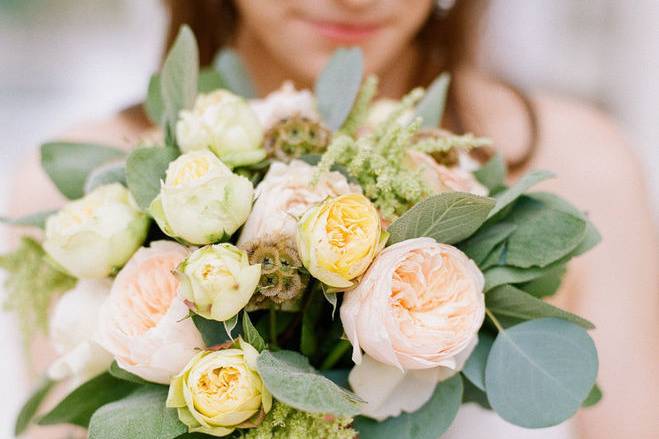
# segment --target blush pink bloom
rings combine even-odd
[[[196,353],[196,349],[205,347],[201,337],[192,320],[187,318],[188,308],[177,295],[179,282],[172,272],[190,253],[185,247],[171,241],[154,241],[149,248],[142,248],[137,251],[116,277],[109,296],[101,309],[99,320],[99,343],[114,356],[120,367],[148,381],[168,384],[172,376],[177,375]]]
[[[355,289],[346,293],[340,311],[343,327],[353,347],[353,359],[358,365],[362,358],[362,350],[379,362],[405,370],[426,369],[442,366],[454,369],[458,367],[456,356],[471,345],[484,319],[484,277],[474,263],[458,249],[449,245],[441,244],[430,238],[417,238],[395,244],[382,251],[376,258]]]
[[[408,163],[411,168],[420,172],[422,177],[431,190],[436,193],[453,192],[466,192],[481,196],[488,196],[488,189],[478,182],[472,173],[460,167],[447,167],[438,163],[429,155],[425,153],[413,150],[407,150]]]

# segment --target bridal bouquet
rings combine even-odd
[[[145,111],[162,129],[160,144],[142,144],[128,154],[106,145],[50,143],[41,146],[42,167],[69,202],[59,210],[6,221],[45,228],[39,239],[25,237],[19,249],[0,259],[6,271],[7,306],[17,311],[27,336],[45,326],[58,356],[41,385],[20,412],[15,430],[18,435],[33,422],[43,425],[70,423],[88,428],[90,439],[164,439],[201,437],[290,438],[439,438],[449,427],[462,403],[478,403],[517,425],[534,429],[558,424],[599,399],[597,352],[587,331],[593,324],[542,300],[557,291],[569,260],[591,249],[600,238],[583,212],[552,193],[527,191],[552,174],[535,170],[508,187],[503,159],[491,153],[488,160],[476,160],[474,151],[487,151],[488,139],[438,130],[448,83],[443,74],[427,90],[415,89],[400,100],[376,100],[377,78],[363,78],[362,54],[356,49],[339,49],[318,78],[314,91],[296,91],[290,83],[263,99],[251,99],[251,86],[235,54],[222,51],[213,68],[199,71],[196,42],[189,29],[183,28],[160,72],[151,79]],[[46,414],[40,407],[49,390],[61,382],[71,392]]]

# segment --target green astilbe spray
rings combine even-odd
[[[370,105],[377,92],[378,82],[378,78],[374,75],[370,75],[364,82],[359,92],[354,105],[350,113],[341,127],[340,132],[350,136],[354,136],[359,128],[367,118]]]

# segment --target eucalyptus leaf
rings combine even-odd
[[[600,387],[596,384],[595,384],[588,395],[586,399],[582,404],[582,407],[591,407],[595,405],[602,399],[603,395]]]
[[[200,93],[209,93],[222,88],[226,88],[226,84],[223,79],[220,73],[213,68],[205,68],[200,70],[198,80],[197,91]]]
[[[127,185],[126,178],[125,161],[119,161],[117,162],[111,162],[102,165],[90,172],[85,182],[84,188],[84,192],[88,193],[101,186],[115,183],[119,183],[125,186]]]
[[[355,416],[359,411],[358,403],[360,399],[351,392],[338,386],[330,380],[318,373],[309,363],[307,358],[297,352],[289,351],[281,351],[273,352],[265,350],[261,353],[257,361],[257,368],[266,386],[276,399],[299,410],[314,413],[327,413],[342,416]]]
[[[44,378],[36,389],[22,407],[16,419],[14,431],[15,436],[21,435],[29,426],[36,413],[39,409],[43,401],[48,395],[56,383],[48,378]]]
[[[160,75],[160,90],[164,113],[164,118],[171,130],[176,123],[180,110],[192,108],[197,91],[197,85],[199,70],[199,57],[197,44],[193,33],[188,25],[182,26],[172,47],[166,57]]]
[[[563,278],[566,272],[566,267],[563,265],[558,265],[538,278],[518,285],[519,288],[535,297],[540,298],[550,296],[556,293],[560,287]]]
[[[415,115],[422,118],[421,128],[436,128],[440,126],[446,104],[450,82],[450,75],[447,73],[441,73],[430,85],[424,96],[418,104],[416,108]]]
[[[113,147],[96,144],[56,142],[41,144],[41,163],[43,168],[60,192],[69,199],[81,198],[84,194],[84,188],[87,177],[94,169],[105,163],[124,157],[125,153],[121,150]]]
[[[565,260],[563,259],[543,268],[536,267],[526,268],[507,266],[498,266],[490,268],[484,271],[485,283],[484,291],[488,291],[498,286],[506,284],[518,284],[528,282],[542,277],[565,264]]]
[[[597,353],[593,342],[584,329],[573,323],[559,319],[548,318],[528,321],[500,332],[493,345],[488,358],[486,370],[486,387],[489,402],[495,411],[504,419],[516,425],[528,428],[541,428],[556,425],[573,416],[587,397],[595,382],[598,366]]]
[[[493,209],[489,213],[488,219],[492,217],[514,201],[532,186],[538,183],[554,176],[554,174],[548,171],[537,170],[539,171],[533,171],[525,175],[517,181],[514,185],[502,192],[496,195],[496,203]]]
[[[353,427],[359,432],[359,439],[436,439],[446,432],[455,418],[461,403],[463,395],[463,386],[460,374],[456,374],[455,376],[438,384],[430,400],[414,413],[404,413],[396,417],[389,418],[381,422],[361,416],[354,419]]]
[[[316,353],[318,345],[318,340],[316,334],[315,326],[320,318],[320,314],[322,310],[322,298],[317,289],[314,289],[309,292],[310,296],[304,310],[302,317],[302,325],[300,335],[300,352],[304,355],[310,357]]]
[[[468,239],[460,243],[459,248],[479,266],[485,262],[487,258],[498,245],[506,240],[516,229],[517,225],[509,223],[497,223],[490,226],[482,228]]]
[[[39,420],[39,425],[49,425],[67,423],[74,424],[83,427],[87,427],[92,416],[97,409],[106,404],[123,398],[133,391],[138,386],[134,383],[118,379],[108,373],[104,373],[84,383],[69,394],[54,408]]]
[[[134,198],[141,209],[147,210],[154,198],[159,194],[161,186],[161,180],[164,180],[169,163],[177,157],[178,153],[173,148],[161,147],[146,147],[133,150],[127,159],[126,168],[126,177],[128,187]]]
[[[225,87],[232,92],[245,98],[255,98],[257,95],[254,87],[251,81],[249,73],[243,64],[239,56],[234,50],[226,48],[221,50],[214,61],[214,66],[220,75]]]
[[[502,316],[521,321],[550,317],[558,318],[566,320],[576,324],[586,329],[594,329],[595,327],[591,322],[576,315],[556,307],[521,290],[510,285],[504,285],[488,291],[485,297],[487,309],[494,313],[497,317]]]
[[[390,234],[388,245],[406,240],[421,237],[430,237],[441,243],[453,244],[469,237],[483,224],[494,205],[494,200],[467,193],[455,192],[451,192],[434,195],[420,202],[391,224],[387,230]]]
[[[120,400],[104,405],[95,412],[91,419],[89,426],[89,439],[173,439],[187,432],[187,427],[179,421],[176,409],[166,408],[166,402],[168,390],[167,386],[149,385],[140,387],[131,394]]]
[[[339,129],[349,114],[358,94],[363,75],[364,64],[361,50],[357,48],[346,49],[342,48],[335,52],[317,79],[314,90],[317,101],[317,108],[326,126],[333,131]]]
[[[147,116],[154,124],[161,125],[164,121],[164,104],[162,98],[160,73],[153,73],[149,80],[146,100],[144,104],[144,109]]]
[[[465,377],[463,380],[463,388],[464,386],[462,404],[471,403],[475,403],[479,405],[483,408],[487,410],[492,410],[492,408],[487,400],[487,396],[485,392],[474,385],[470,380]]]
[[[479,182],[485,186],[491,191],[504,185],[507,172],[506,164],[501,154],[496,154],[486,163],[484,165],[474,172],[474,175]]]
[[[266,348],[266,344],[264,340],[258,331],[254,326],[251,321],[248,313],[244,310],[242,319],[243,333],[243,337],[247,343],[253,346],[256,350],[260,352]]]
[[[0,222],[10,225],[21,226],[30,226],[39,228],[44,229],[46,221],[50,216],[57,212],[56,210],[48,210],[46,211],[38,212],[21,217],[16,218],[0,217]]]
[[[199,331],[206,346],[214,346],[222,344],[230,340],[223,323],[213,320],[206,319],[198,315],[193,315],[191,318]]]
[[[488,356],[495,338],[490,333],[484,332],[480,332],[478,336],[478,343],[474,350],[466,362],[462,371],[463,375],[473,384],[483,392],[485,389],[485,372]]]
[[[493,250],[487,256],[482,262],[478,264],[481,271],[486,271],[493,267],[498,266],[505,265],[506,247],[506,242],[502,242],[497,244]]]
[[[133,383],[138,384],[151,384],[142,378],[127,371],[119,366],[116,361],[113,361],[109,369],[109,374],[116,378]]]

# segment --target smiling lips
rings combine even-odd
[[[363,40],[375,34],[383,25],[377,24],[349,24],[336,22],[313,20],[308,20],[308,23],[321,35],[336,42],[347,43],[355,43]]]

